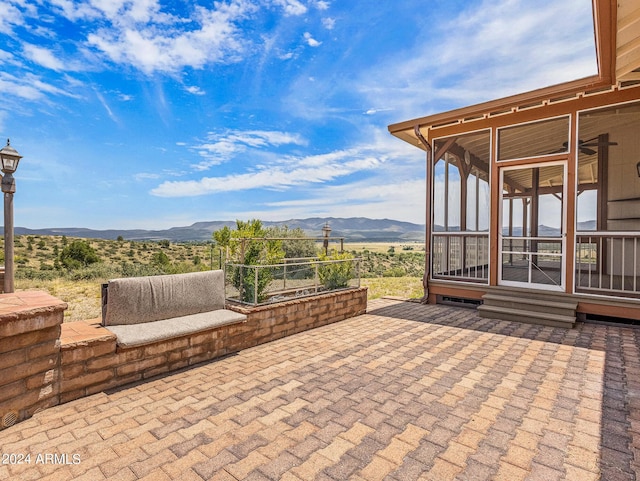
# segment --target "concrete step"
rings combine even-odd
[[[485,304],[477,307],[480,317],[542,325],[554,327],[572,328],[577,320],[575,316],[562,315],[550,313],[513,308],[508,308],[501,306],[493,306]]]

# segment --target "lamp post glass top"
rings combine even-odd
[[[19,162],[22,157],[10,144],[10,140],[7,138],[7,145],[0,150],[0,155],[1,169],[3,173],[8,174],[13,174],[17,169]]]

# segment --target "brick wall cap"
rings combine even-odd
[[[115,335],[107,329],[101,326],[99,319],[81,321],[67,322],[61,325],[61,344],[63,349],[67,348],[71,348],[75,346],[85,346],[101,342],[111,341],[116,339]]]
[[[311,300],[321,300],[342,295],[346,292],[356,293],[367,292],[368,288],[366,287],[352,287],[331,291],[331,292],[314,295],[301,297],[289,300],[256,306],[250,306],[227,300],[225,307],[230,310],[245,314],[267,311],[276,308],[280,308],[303,303],[307,303]]]
[[[39,315],[67,310],[68,304],[42,291],[22,291],[17,293],[5,294],[0,294],[0,322],[14,321]]]

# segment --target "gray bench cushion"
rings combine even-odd
[[[109,280],[106,297],[103,301],[103,326],[128,325],[144,323],[222,309],[225,305],[224,278],[223,270],[192,273],[116,279]]]
[[[227,325],[246,321],[247,316],[225,309],[218,310],[139,324],[107,326],[109,330],[117,335],[117,343],[122,347],[133,347],[178,337]]]

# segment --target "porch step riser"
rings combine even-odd
[[[500,287],[494,288],[483,296],[483,304],[477,308],[481,317],[558,327],[572,328],[576,321],[577,302],[567,294],[555,293],[533,292]]]
[[[520,309],[508,309],[501,307],[489,306],[483,305],[478,307],[479,317],[494,319],[555,327],[572,328],[575,323],[575,317],[556,315],[551,315],[534,311],[528,311]]]
[[[491,295],[487,293],[483,298],[485,305],[496,307],[501,307],[509,309],[516,309],[564,316],[575,317],[575,313],[577,308],[577,303],[552,302],[535,299],[523,298],[516,299],[512,297]]]
[[[572,304],[576,303],[573,296],[564,292],[548,291],[533,291],[529,289],[500,286],[492,286],[490,291],[485,295],[490,296],[510,297],[517,300],[526,299],[537,300],[547,302]]]

